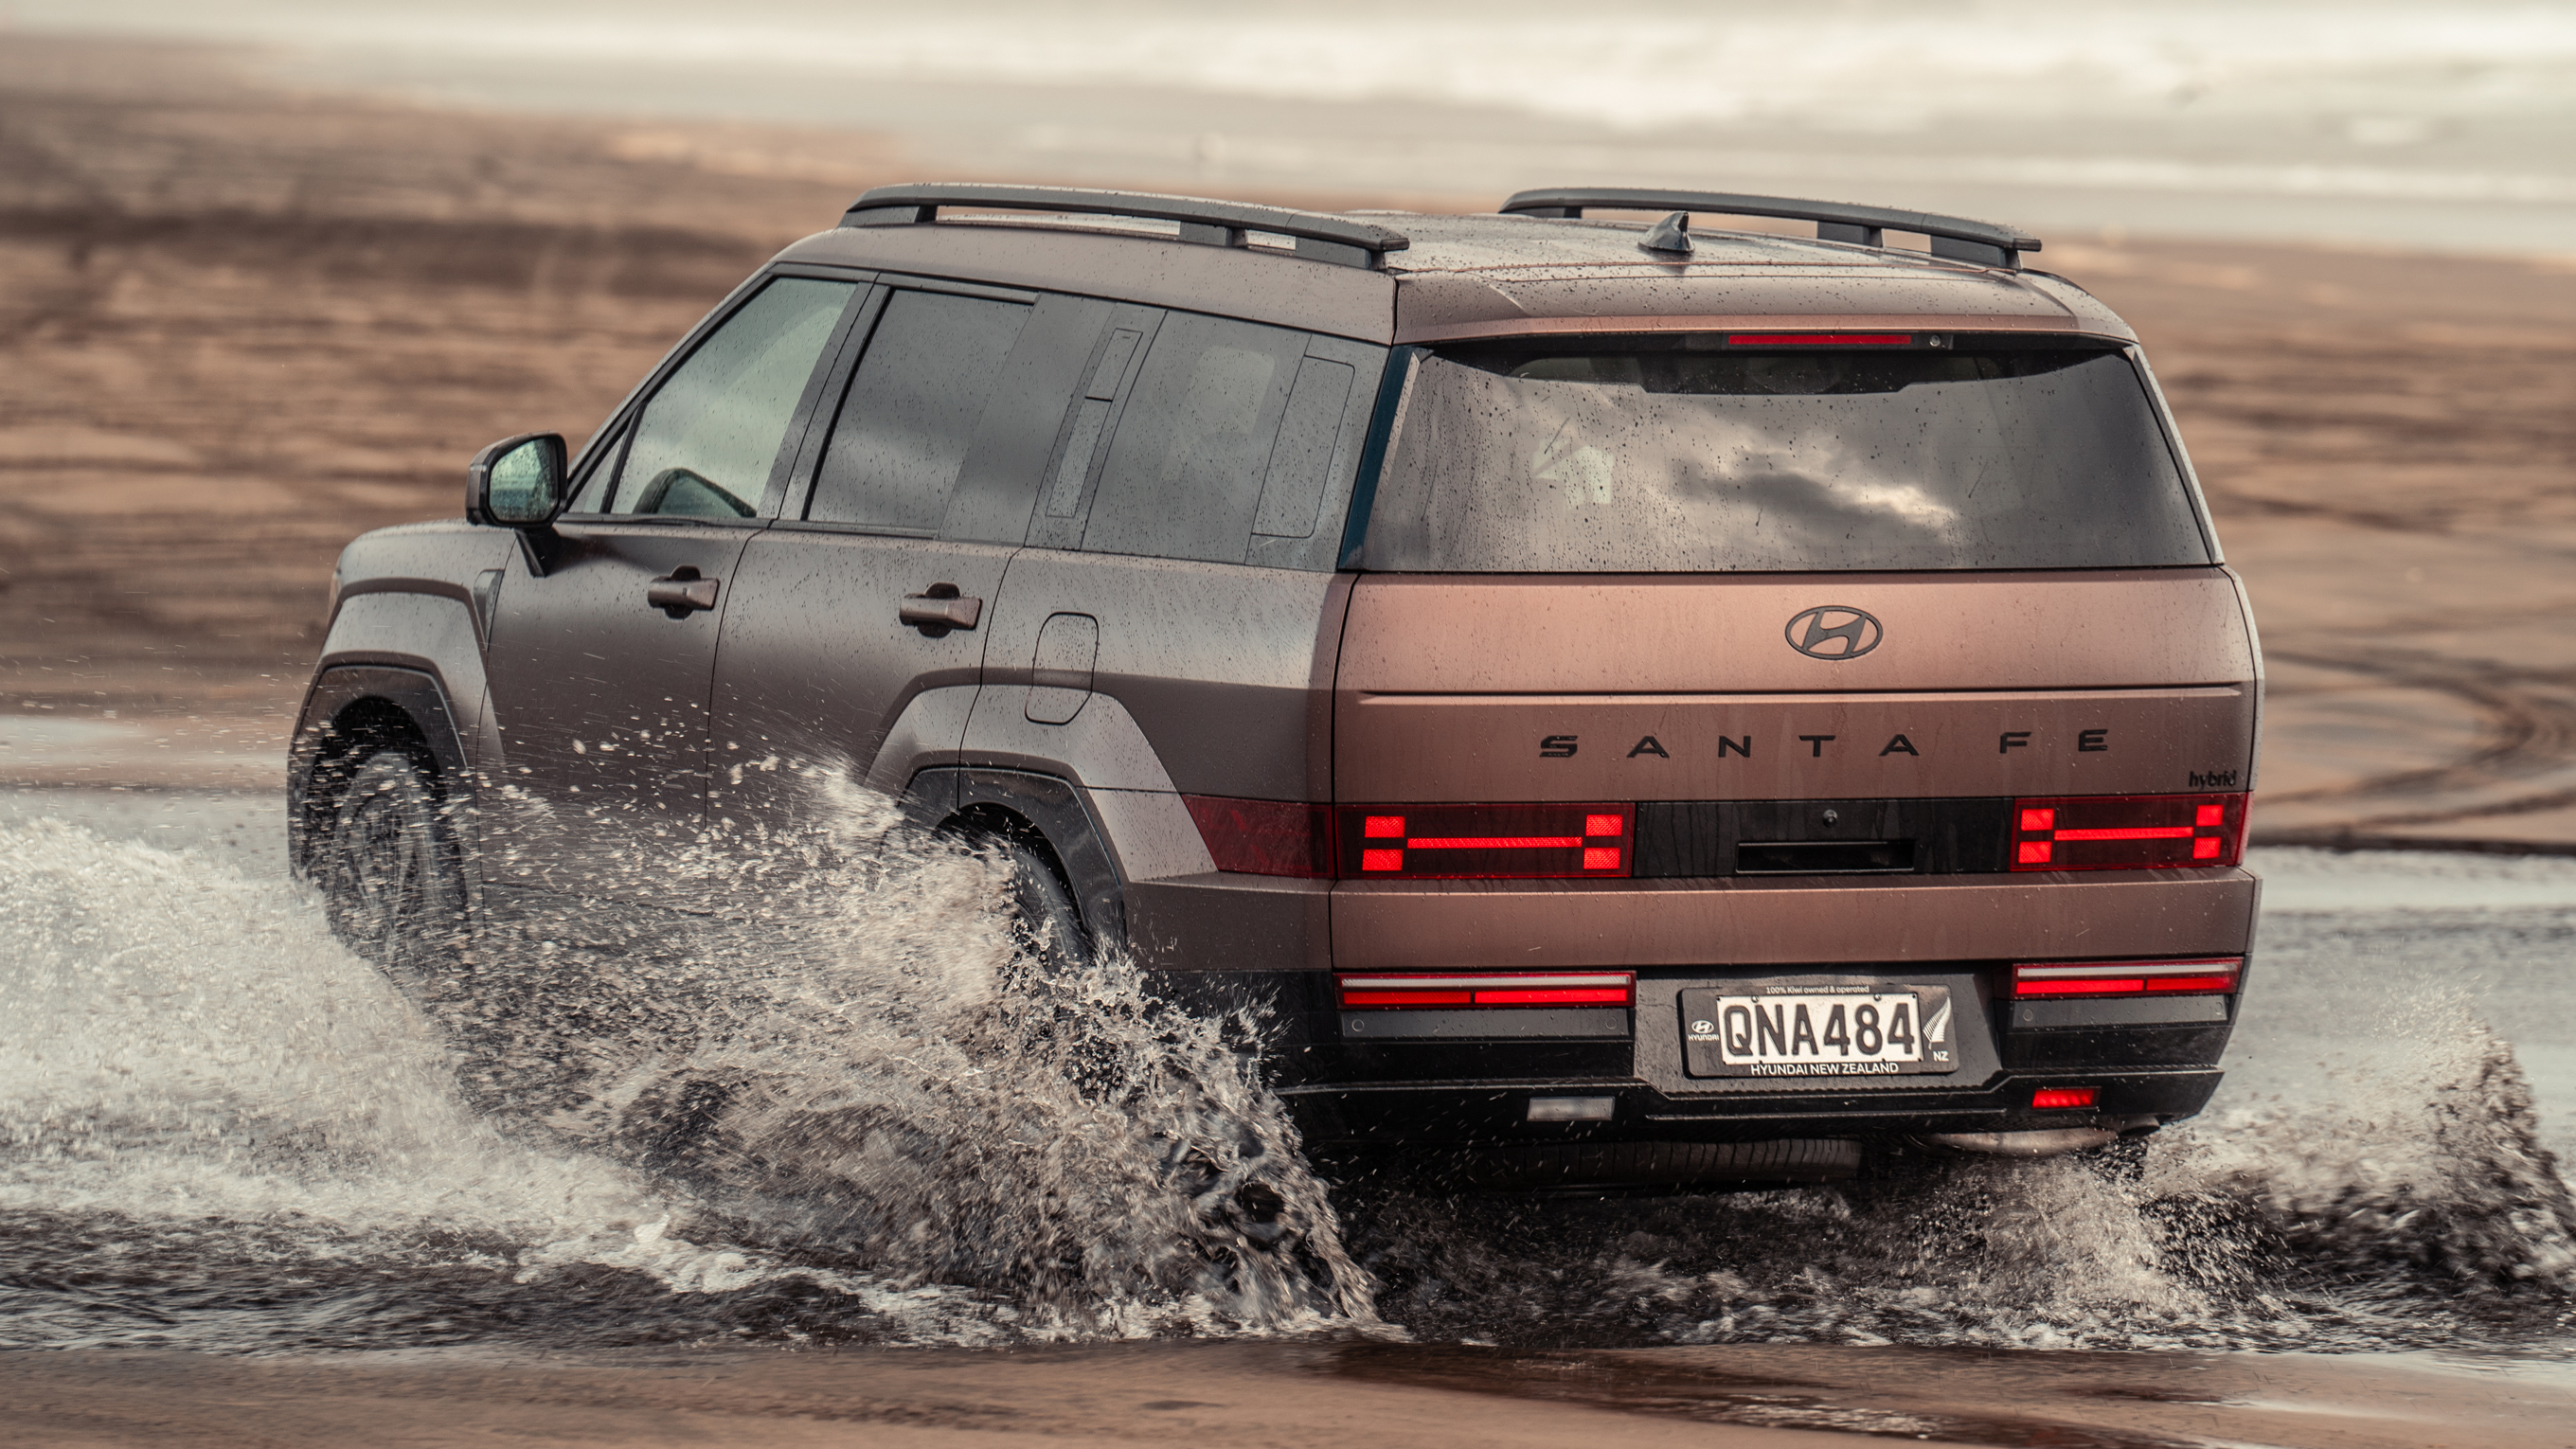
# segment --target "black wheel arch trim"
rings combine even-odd
[[[332,666],[318,673],[307,692],[289,751],[288,819],[290,858],[299,874],[305,869],[314,843],[309,799],[318,767],[345,751],[340,721],[369,701],[379,701],[406,719],[435,763],[445,791],[469,792],[472,780],[469,755],[443,680],[432,671],[370,664]]]
[[[1125,942],[1123,883],[1099,825],[1077,787],[1061,777],[1015,770],[942,766],[918,771],[905,791],[906,804],[930,826],[944,825],[981,807],[1003,811],[1024,820],[1041,836],[1063,871],[1086,928],[1097,942]]]

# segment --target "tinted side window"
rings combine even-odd
[[[1253,523],[1253,533],[1266,537],[1304,538],[1313,534],[1337,441],[1353,391],[1356,370],[1351,364],[1310,356],[1301,361],[1268,464]]]
[[[1081,546],[1088,550],[1228,562],[1243,562],[1267,479],[1284,409],[1307,346],[1305,334],[1231,320],[1174,313],[1159,328],[1118,427],[1091,507]]]
[[[784,434],[855,284],[806,278],[772,280],[705,339],[665,381],[642,410],[620,471],[610,512],[728,519],[753,517],[766,493]]]
[[[889,300],[848,387],[818,471],[807,518],[816,521],[854,524],[929,534],[939,530],[982,414],[1031,309],[1025,304],[928,292],[898,291]]]

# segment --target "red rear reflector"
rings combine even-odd
[[[1729,346],[1808,345],[1831,346],[1907,346],[1914,340],[1911,334],[1868,333],[1817,333],[1813,334],[1731,334],[1726,338]]]
[[[2123,996],[2182,993],[2223,994],[2236,990],[2242,966],[2242,957],[2112,962],[2030,963],[2015,965],[2013,990],[2016,997]]]
[[[1449,879],[1625,877],[1633,865],[1623,842],[1632,830],[1634,806],[1595,804],[1351,806],[1339,812],[1342,855],[1351,876]]]
[[[1218,870],[1279,876],[1330,878],[1333,858],[1330,808],[1316,804],[1184,795],[1183,799]]]
[[[1337,977],[1339,1004],[1346,1009],[1430,1007],[1625,1006],[1633,1004],[1633,972],[1583,971],[1577,972],[1487,973],[1394,973],[1346,974]]]
[[[2095,1106],[2099,1089],[2092,1087],[2074,1087],[2070,1088],[2040,1088],[2034,1092],[2032,1106],[2040,1110],[2085,1108]]]
[[[2234,865],[2240,857],[2247,797],[2239,795],[2113,796],[2017,801],[2013,870],[2135,869],[2182,865]]]

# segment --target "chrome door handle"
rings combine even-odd
[[[715,609],[719,594],[719,580],[699,577],[695,568],[681,568],[670,576],[652,580],[647,589],[647,606],[661,609],[672,618],[684,618],[689,612]]]
[[[976,597],[962,597],[954,584],[938,583],[922,594],[906,596],[900,605],[898,616],[902,624],[919,628],[929,637],[939,637],[952,629],[972,630],[979,622],[983,601]]]

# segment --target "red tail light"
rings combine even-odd
[[[1218,870],[1279,876],[1329,878],[1334,873],[1330,807],[1313,804],[1184,795],[1185,802]]]
[[[2225,794],[2020,799],[2015,805],[2012,870],[2138,869],[2165,866],[2232,866],[2240,859],[2247,795]]]
[[[2127,996],[2180,993],[2221,994],[2234,992],[2242,969],[2242,957],[2181,960],[2019,964],[2014,967],[2014,996],[2019,997],[2085,996]]]
[[[2096,1105],[2099,1089],[2092,1087],[2069,1087],[2065,1088],[2040,1088],[2034,1092],[2032,1106],[2041,1110],[2087,1108]]]
[[[1587,971],[1540,973],[1392,973],[1346,974],[1336,978],[1342,1008],[1599,1006],[1632,1006],[1634,974],[1630,972]]]
[[[1632,804],[1531,804],[1527,805],[1433,805],[1344,807],[1338,811],[1342,875],[1346,878],[1425,879],[1627,877],[1633,872]]]

